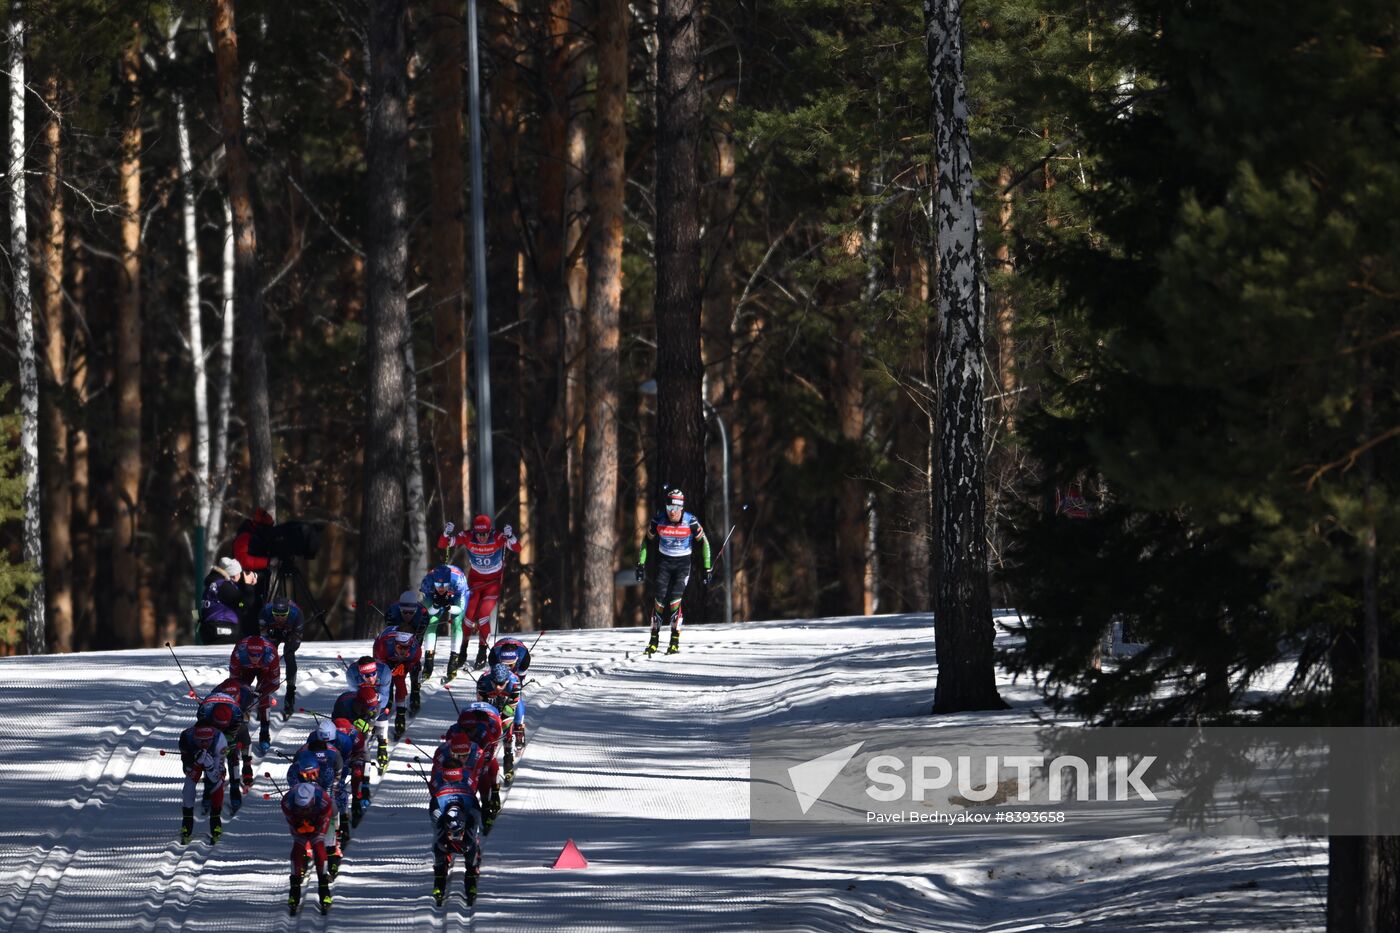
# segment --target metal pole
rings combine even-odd
[[[480,79],[477,0],[468,0],[467,18],[469,59],[469,102],[471,170],[471,202],[473,237],[473,267],[474,361],[476,381],[476,411],[478,432],[476,476],[478,483],[478,507],[481,513],[495,518],[489,347],[489,319],[486,278],[483,163],[481,141]]]
[[[708,402],[704,404],[711,418],[717,423],[722,445],[722,523],[727,533],[731,526],[730,503],[730,447],[728,433],[722,417]],[[723,556],[726,600],[725,605],[725,624],[733,623],[733,592],[732,563],[730,551],[726,548]]]

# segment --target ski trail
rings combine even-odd
[[[36,781],[47,779],[46,771],[64,760],[72,761],[80,780],[69,788],[75,794],[61,804],[65,813],[56,832],[51,830],[20,864],[13,877],[19,885],[18,896],[7,896],[0,904],[0,926],[41,928],[65,875],[96,821],[102,820],[145,748],[146,740],[178,702],[180,678],[147,689],[123,704],[129,712],[102,730],[96,743],[41,743],[48,747],[25,762],[9,762],[6,768],[34,773]],[[20,743],[12,732],[27,723],[7,721],[0,733],[0,744],[13,749]],[[21,806],[23,802],[10,797],[6,806]]]

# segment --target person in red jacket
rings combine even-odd
[[[240,526],[233,543],[234,556],[244,572],[252,575],[253,590],[251,599],[246,600],[243,614],[241,618],[243,636],[259,634],[259,618],[266,601],[270,576],[267,572],[270,564],[270,558],[253,553],[254,549],[260,552],[266,551],[259,543],[255,545],[255,540],[272,528],[274,523],[273,517],[263,508],[259,507]]]
[[[480,669],[486,664],[488,649],[487,641],[490,634],[490,618],[499,598],[506,551],[520,552],[521,548],[511,526],[507,524],[500,533],[495,532],[491,518],[485,515],[477,515],[473,522],[472,529],[454,534],[455,525],[448,523],[439,539],[438,546],[445,549],[464,544],[468,551],[467,579],[469,594],[464,620],[464,629],[477,631],[479,647],[473,668]]]

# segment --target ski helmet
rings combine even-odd
[[[354,728],[350,720],[346,718],[338,718],[334,720],[334,725],[339,733],[346,734],[350,734]]]
[[[294,766],[302,781],[313,782],[319,781],[321,764],[320,760],[313,754],[303,754],[297,756]]]
[[[270,605],[270,614],[274,620],[281,622],[285,622],[289,617],[291,610],[291,601],[286,595],[279,595],[274,599]]]
[[[290,795],[292,807],[298,810],[307,810],[313,805],[316,799],[316,786],[311,783],[301,783],[292,788]]]
[[[316,732],[319,737],[324,741],[329,743],[335,740],[337,732],[335,724],[329,720],[322,719],[318,725]]]
[[[481,534],[489,533],[492,529],[493,525],[492,519],[488,516],[483,514],[475,517],[473,521],[472,529],[474,533]]]
[[[491,669],[491,679],[498,688],[504,688],[508,683],[511,677],[511,671],[504,663],[498,663]]]
[[[454,803],[447,808],[443,815],[448,836],[454,840],[459,840],[463,837],[466,826],[466,815],[464,809],[458,804]]]

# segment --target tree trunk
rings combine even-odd
[[[863,369],[861,307],[865,295],[853,275],[840,289],[840,304],[831,372],[835,421],[841,444],[841,462],[846,464],[836,496],[836,515],[834,548],[840,603],[837,612],[853,615],[865,615],[872,609],[866,593],[868,523],[866,505],[867,490],[858,473],[866,431]],[[854,263],[860,259],[865,243],[859,228],[852,228],[843,236],[842,251],[847,262]],[[860,165],[850,165],[846,172],[858,194],[862,180]]]
[[[391,600],[402,589],[403,569],[405,438],[403,420],[406,398],[402,349],[408,337],[406,285],[407,243],[406,167],[408,142],[405,19],[405,0],[371,0],[369,12],[369,130],[366,143],[368,220],[368,297],[369,399],[364,447],[365,461],[357,592],[360,600],[356,620],[356,637],[367,637],[375,618],[367,602]]]
[[[245,411],[255,504],[276,515],[275,465],[272,445],[270,405],[265,347],[261,278],[258,266],[258,247],[250,184],[250,169],[244,136],[244,121],[241,102],[237,36],[232,0],[211,0],[211,21],[216,57],[217,89],[224,146],[228,196],[234,220],[235,242],[235,312],[241,323]]]
[[[235,312],[234,308],[236,275],[235,238],[232,210],[227,199],[223,199],[224,232],[221,271],[221,331],[219,345],[220,364],[213,429],[210,473],[213,486],[210,502],[210,515],[206,534],[208,558],[216,553],[221,532],[225,497],[230,477],[228,458],[229,429],[231,416]]]
[[[658,477],[661,484],[680,487],[687,496],[688,509],[706,524],[705,429],[702,397],[700,243],[698,166],[701,113],[697,0],[660,0],[657,17],[656,210],[656,293],[655,297]],[[685,601],[686,618],[692,622],[704,622],[704,599],[693,596]],[[654,501],[657,490],[646,491]]]
[[[963,35],[960,0],[924,0],[929,75],[933,92],[938,199],[936,209],[937,299],[941,323],[939,355],[941,364],[937,470],[936,519],[939,570],[936,577],[935,628],[938,673],[933,712],[1005,708],[995,685],[994,630],[991,615],[985,527],[983,373],[984,292],[980,278],[977,216],[973,200],[974,183],[963,67]]]
[[[73,651],[72,526],[72,504],[68,463],[69,439],[68,424],[61,401],[68,379],[67,349],[65,340],[63,279],[66,236],[64,207],[60,179],[62,150],[59,81],[51,75],[44,84],[44,99],[50,115],[45,127],[46,165],[43,186],[48,219],[44,237],[39,241],[40,298],[44,324],[47,390],[41,394],[42,450],[46,456],[42,471],[43,485],[45,583],[51,651],[65,652]]]
[[[197,229],[197,215],[193,158],[191,150],[184,95],[176,95],[176,123],[179,166],[182,179],[181,204],[184,244],[185,288],[184,294],[189,348],[193,370],[194,439],[193,448],[193,481],[196,504],[196,524],[206,530],[204,552],[193,555],[196,571],[201,574],[209,564],[212,551],[208,535],[211,513],[210,435],[207,364],[203,340]],[[174,62],[174,38],[168,44],[167,57]]]
[[[31,299],[27,223],[25,157],[25,31],[23,3],[13,0],[8,24],[9,116],[10,248],[12,275],[12,301],[16,322],[19,368],[21,428],[21,468],[24,484],[23,556],[26,563],[37,575],[29,596],[26,618],[26,647],[31,655],[43,654],[47,651],[39,462],[39,383]]]
[[[570,575],[568,444],[565,369],[565,315],[569,298],[565,274],[566,236],[568,77],[572,0],[547,0],[543,25],[544,84],[539,121],[539,221],[535,249],[539,289],[532,316],[531,419],[533,434],[530,476],[533,486],[531,495],[535,508],[535,583],[539,599],[542,628],[567,627],[571,624]]]
[[[154,628],[144,633],[139,595],[142,565],[137,552],[137,530],[140,505],[142,404],[141,387],[141,196],[140,179],[142,139],[138,85],[141,56],[139,23],[132,23],[132,35],[121,56],[122,79],[128,94],[128,114],[122,137],[120,166],[122,271],[117,305],[115,387],[116,399],[112,554],[113,630],[121,647],[140,647],[154,641]]]
[[[403,420],[407,452],[405,486],[407,514],[409,581],[421,581],[427,574],[430,557],[423,462],[419,429],[415,355],[410,323],[405,322],[409,337],[404,341],[403,356],[406,395]]]
[[[466,258],[463,155],[463,3],[459,0],[433,0],[431,25],[432,187],[431,223],[433,236],[430,297],[433,309],[435,354],[432,392],[441,411],[433,416],[433,444],[444,513],[451,522],[468,522],[471,497],[467,453],[468,446],[466,312]]]
[[[72,496],[74,626],[73,648],[76,652],[97,648],[96,571],[97,566],[95,532],[99,524],[91,491],[88,424],[90,391],[95,352],[86,328],[78,327],[72,331],[72,386],[77,414],[70,429],[70,485]],[[87,267],[77,234],[70,237],[68,252],[73,258],[70,292],[73,305],[87,314],[92,324],[92,309],[87,307],[86,298]]]
[[[625,0],[600,0],[597,12],[597,83],[590,201],[592,224],[588,247],[588,279],[586,325],[587,347],[586,385],[587,405],[583,471],[587,506],[583,518],[583,592],[581,624],[592,629],[614,624],[614,570],[617,560],[619,349],[623,240],[623,213],[625,177],[628,9]]]
[[[523,531],[527,515],[521,475],[526,463],[520,435],[527,428],[521,387],[520,266],[521,243],[516,190],[519,29],[516,0],[494,0],[485,6],[489,74],[486,80],[486,168],[491,197],[486,199],[486,226],[489,231],[487,273],[491,331],[504,334],[491,342],[493,404],[496,412],[494,454],[495,499],[498,515],[507,520],[512,514]],[[531,560],[523,550],[519,561],[507,561],[504,571],[502,599],[498,604],[497,621],[500,631],[519,630],[522,612],[532,622],[526,579],[519,568]],[[523,536],[522,547],[532,549],[533,533]]]

